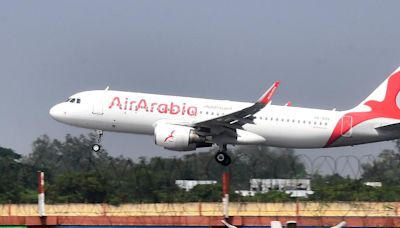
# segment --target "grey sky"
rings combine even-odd
[[[90,131],[63,125],[51,119],[48,114],[49,108],[75,92],[94,89],[102,89],[109,85],[111,89],[245,101],[255,101],[276,79],[283,82],[273,101],[274,104],[283,104],[290,100],[297,106],[346,109],[356,105],[378,86],[400,63],[399,1],[99,1],[0,1],[0,76],[2,107],[0,122],[0,146],[14,148],[18,153],[26,154],[31,151],[31,144],[39,135],[46,134],[53,138],[62,138],[67,132],[76,135]],[[161,154],[172,157],[178,153],[166,151],[154,145],[152,137],[106,133],[103,144],[112,155],[124,154],[133,157]],[[318,150],[300,150],[311,154],[356,153],[372,153],[392,146],[391,142],[349,148]]]

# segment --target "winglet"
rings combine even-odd
[[[272,97],[276,91],[279,86],[280,82],[281,81],[277,81],[260,97],[257,101],[258,103],[267,104],[270,102]]]

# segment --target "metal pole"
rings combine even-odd
[[[229,218],[229,193],[230,177],[228,172],[224,172],[223,175],[222,179],[223,189],[223,198],[222,200],[223,204],[223,210],[224,218]]]
[[[37,172],[38,182],[38,210],[40,218],[45,216],[45,201],[44,184],[44,172],[39,171]]]

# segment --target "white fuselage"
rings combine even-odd
[[[189,124],[211,119],[237,111],[252,105],[251,103],[172,96],[116,91],[103,91],[97,90],[78,93],[74,95],[67,101],[54,106],[50,111],[51,116],[61,122],[75,126],[92,129],[108,131],[152,135],[156,124],[161,122],[172,123],[184,123]],[[368,120],[353,126],[353,117],[343,118],[347,112],[314,109],[283,106],[268,105],[254,115],[254,123],[244,125],[238,132],[239,137],[234,141],[228,141],[227,144],[261,144],[271,146],[291,148],[317,148],[352,145],[394,139],[398,135],[387,133],[383,134],[378,132],[375,128],[384,124],[389,124],[396,121],[384,118]],[[247,137],[247,134],[257,135],[257,137]],[[334,133],[337,137],[332,140]],[[218,139],[220,143],[225,139]]]

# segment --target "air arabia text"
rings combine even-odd
[[[109,104],[109,109],[116,108],[120,110],[124,110],[135,111],[143,110],[147,112],[152,112],[150,113],[157,112],[163,114],[180,115],[197,116],[197,107],[193,106],[187,106],[186,103],[176,104],[172,102],[168,104],[162,103],[151,102],[147,102],[146,99],[141,99],[138,101],[133,101],[125,98],[122,103],[120,97],[114,97],[110,105]]]

